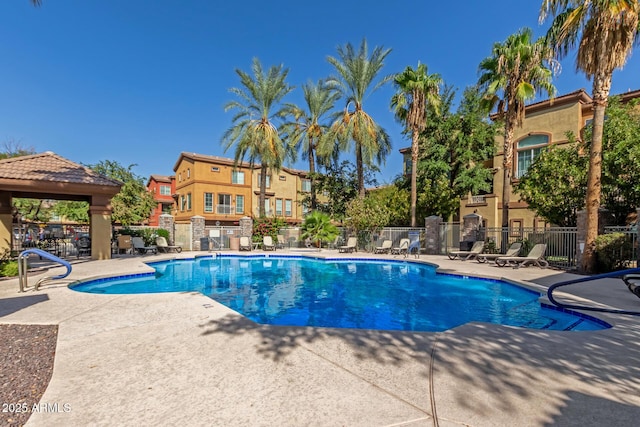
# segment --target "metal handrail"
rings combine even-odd
[[[627,285],[632,293],[638,296],[629,284],[630,276],[636,275],[640,273],[640,268],[635,268],[596,275],[557,283],[549,287],[547,291],[547,296],[550,302],[559,307],[566,309],[575,309],[602,312],[627,315],[640,316],[640,312],[634,311],[613,309],[562,303],[556,301],[552,294],[554,290],[560,287],[605,278],[621,278]]]
[[[34,286],[34,290],[38,290],[41,283],[50,280],[59,280],[65,278],[71,273],[72,267],[70,263],[50,253],[40,249],[33,248],[22,251],[18,257],[19,287],[19,292],[25,292],[28,286],[28,281],[27,272],[28,268],[27,263],[28,256],[31,254],[35,254],[61,264],[66,267],[66,272],[62,274],[53,276],[47,276],[38,280]]]

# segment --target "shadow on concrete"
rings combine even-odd
[[[559,407],[559,413],[553,417],[552,421],[545,424],[546,426],[565,427],[581,427],[586,425],[601,426],[613,425],[622,426],[630,426],[637,425],[640,414],[640,407],[624,404],[607,399],[588,395],[578,392],[571,391],[566,394],[566,399],[562,401]],[[587,422],[584,417],[585,412],[585,408],[599,408],[599,411],[592,411]]]
[[[0,317],[8,315],[21,310],[30,306],[49,300],[48,295],[44,294],[35,294],[33,295],[0,299]]]

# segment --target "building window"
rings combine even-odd
[[[525,175],[530,166],[541,152],[548,146],[549,136],[539,134],[529,136],[521,140],[517,144],[517,163],[516,178],[520,178]]]
[[[411,175],[412,173],[412,160],[410,156],[405,156],[404,159],[403,166],[404,164],[404,174],[407,175]]]
[[[509,226],[510,232],[510,236],[513,237],[517,237],[521,238],[523,235],[523,228],[524,220],[522,219],[510,219],[510,228]]]
[[[178,175],[178,182],[181,182],[182,180],[182,176],[180,172]]]
[[[270,207],[270,198],[265,198],[265,215],[270,216],[272,213]]]
[[[214,172],[219,172],[220,170],[220,168],[218,167],[211,167],[211,171]]]
[[[187,179],[190,178],[190,169],[187,169]]]
[[[180,198],[180,211],[184,211],[186,207],[186,197],[183,195],[181,195]]]
[[[204,193],[204,211],[207,212],[212,213],[213,211],[213,193]]]
[[[287,199],[286,201],[285,199],[285,216],[291,217],[292,215],[292,201],[291,199]]]
[[[275,201],[275,215],[277,216],[281,216],[283,212],[282,210],[283,206],[283,200],[278,198]]]
[[[192,209],[192,202],[191,193],[187,193],[186,198],[187,211]]]
[[[280,181],[286,181],[286,176],[282,175],[280,175],[279,178]]]
[[[244,180],[244,172],[240,171],[233,171],[232,174],[232,184],[237,184],[244,185],[245,181]]]
[[[267,175],[266,178],[266,188],[270,188],[270,175]],[[262,175],[263,174],[258,174],[258,187],[262,186],[261,185],[262,179],[261,181]]]
[[[162,185],[160,187],[160,195],[169,196],[171,195],[171,188],[170,186]]]
[[[217,213],[220,214],[231,214],[231,195],[227,194],[219,194],[218,197]]]
[[[311,190],[311,181],[307,179],[303,179],[301,182],[301,188],[303,192],[310,192]]]
[[[244,212],[244,196],[242,195],[236,195],[236,203],[235,210],[236,214],[243,214]]]
[[[303,203],[302,206],[302,215],[305,216],[310,212],[309,206],[305,203]]]

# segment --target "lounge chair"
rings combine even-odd
[[[248,236],[241,236],[239,239],[239,249],[240,251],[244,250],[251,251],[252,247],[251,242]]]
[[[340,253],[349,253],[354,252],[357,248],[357,237],[349,237],[347,241],[346,245],[341,246],[338,248]]]
[[[484,248],[484,241],[476,241],[472,246],[471,250],[467,251],[455,251],[447,253],[449,259],[453,260],[457,258],[461,260],[467,260],[472,259],[476,257],[481,254]]]
[[[398,246],[391,249],[391,253],[396,255],[405,254],[405,256],[407,252],[410,244],[410,239],[406,238],[401,238]]]
[[[500,257],[514,257],[518,255],[522,247],[522,242],[513,242],[507,250],[505,254],[479,254],[476,258],[479,263],[484,263],[488,261],[493,261]]]
[[[530,264],[534,264],[541,268],[545,268],[549,266],[549,263],[543,258],[546,250],[546,244],[535,244],[527,256],[521,257],[516,256],[510,257],[505,256],[496,258],[495,263],[501,267],[508,265],[515,267],[522,267]]]
[[[276,249],[284,249],[286,244],[285,239],[283,235],[277,235],[277,238]]]
[[[134,237],[133,236],[132,241],[133,248],[136,253],[141,254],[153,253],[153,254],[157,253],[157,246],[145,246],[143,239],[140,237]]]
[[[117,246],[118,254],[124,253],[126,254],[131,252],[132,248],[132,240],[130,235],[120,235],[117,239]]]
[[[82,236],[77,239],[74,244],[76,248],[76,253],[78,259],[81,255],[90,255],[91,253],[91,242],[90,237],[86,236]]]
[[[156,238],[156,243],[158,252],[165,252],[163,253],[175,252],[180,253],[183,249],[179,246],[173,245],[169,245],[165,237],[160,236]]]
[[[418,258],[420,254],[420,244],[421,246],[420,240],[415,240],[410,243],[405,256],[409,254],[414,254],[416,258]]]
[[[266,251],[271,250],[275,251],[276,247],[271,236],[270,236],[267,235],[263,236],[263,250]]]
[[[381,245],[374,248],[374,253],[379,254],[390,253],[390,252],[392,248],[392,241],[388,239],[384,239]]]

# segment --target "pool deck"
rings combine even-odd
[[[0,323],[60,325],[53,376],[40,403],[69,405],[70,411],[33,413],[26,426],[148,426],[171,425],[208,426],[561,426],[633,426],[640,417],[640,317],[592,314],[614,325],[612,329],[593,332],[563,332],[528,330],[475,322],[440,334],[258,325],[199,293],[128,295],[101,295],[76,292],[67,288],[69,279],[20,294],[17,279],[0,280]],[[537,289],[578,276],[553,269],[498,267],[473,261],[451,261],[445,256],[421,256],[419,261],[437,264],[442,272],[519,280]],[[200,253],[190,253],[119,257],[108,261],[74,261],[71,281],[92,277],[151,271],[144,261],[190,257]],[[569,287],[571,298],[628,310],[640,310],[640,299],[632,295],[620,279],[610,279]],[[326,250],[313,255],[400,259],[391,255],[344,254]],[[46,272],[34,272],[29,277],[30,285]],[[45,274],[56,274],[65,270],[57,266]]]

